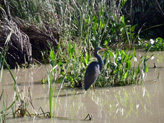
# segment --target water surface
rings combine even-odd
[[[144,84],[138,85],[133,85],[120,87],[100,88],[96,88],[95,92],[91,90],[84,92],[84,90],[74,89],[62,89],[60,94],[58,98],[56,97],[58,90],[56,89],[54,96],[54,113],[56,118],[48,119],[50,118],[41,118],[33,117],[17,118],[13,119],[11,114],[7,118],[7,122],[64,122],[84,122],[83,120],[88,113],[92,115],[93,119],[89,122],[98,123],[134,123],[162,123],[164,120],[164,59],[164,52],[154,52],[154,57],[149,62],[149,71],[146,76]],[[47,79],[47,70],[49,70],[49,65],[42,65],[42,66],[30,68],[31,69],[21,69],[12,71],[17,81],[20,91],[22,88],[24,97],[28,96],[28,89],[30,86],[32,100],[32,104],[38,113],[42,111],[37,110],[41,107],[45,112],[49,112],[49,104],[48,86],[44,84],[40,84],[43,78]],[[9,105],[13,101],[14,93],[12,83],[13,81],[8,71],[4,71],[4,76],[3,80],[4,84],[4,88],[5,102]],[[31,113],[35,113],[31,106],[29,103],[28,110]],[[0,102],[0,110],[2,110],[2,99]],[[157,68],[153,68],[153,63],[157,64]],[[0,94],[2,89],[2,82],[0,84]],[[138,55],[142,55],[143,53],[139,51]],[[153,53],[149,53],[150,56]]]

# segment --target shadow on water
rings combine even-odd
[[[111,123],[146,123],[150,122],[155,123],[162,123],[164,120],[164,67],[164,61],[163,56],[164,52],[155,52],[154,57],[149,61],[149,65],[150,69],[146,76],[144,84],[139,85],[135,85],[119,87],[103,88],[96,88],[95,92],[91,90],[84,92],[84,90],[63,89],[58,97],[57,102],[56,100],[57,96],[54,96],[54,109],[55,118],[41,118],[33,117],[17,118],[13,119],[11,114],[7,119],[7,122],[64,122],[83,122],[82,119],[84,119],[87,114],[92,114],[93,118],[91,122],[98,123],[102,122]],[[16,77],[18,84],[19,88],[24,90],[24,95],[27,95],[27,91],[30,86],[31,90],[32,102],[36,110],[42,107],[45,112],[49,111],[48,92],[48,85],[43,84],[39,84],[42,79],[46,77],[46,71],[45,69],[50,66],[43,66],[38,69],[31,69],[21,70],[13,72]],[[5,83],[4,90],[5,99],[8,105],[13,101],[13,96],[14,96],[12,84],[12,78],[11,81],[7,70],[4,74],[4,79]],[[34,113],[31,106],[28,106],[28,110],[30,113]],[[157,67],[153,69],[153,63],[156,63]],[[57,95],[58,91],[56,88],[54,95]],[[2,92],[2,86],[0,86],[0,92]],[[142,53],[138,53],[138,55],[142,55]],[[1,105],[2,105],[2,101],[0,101],[0,105]],[[0,106],[0,111],[3,108]]]

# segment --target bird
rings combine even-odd
[[[98,47],[96,47],[94,51],[94,56],[97,58],[98,62],[94,61],[89,64],[86,70],[84,78],[84,88],[86,92],[92,84],[96,81],[104,65],[104,63],[101,56],[97,53],[100,51],[104,51],[109,49]]]

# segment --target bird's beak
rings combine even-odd
[[[105,51],[109,49],[103,48],[101,48],[101,51]]]

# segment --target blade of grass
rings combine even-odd
[[[8,65],[5,59],[4,62],[6,66],[9,71],[12,78],[14,82],[13,85],[14,91],[16,92],[16,96],[21,97],[19,92],[20,92],[16,81],[14,76],[12,72],[11,71],[11,70]]]

